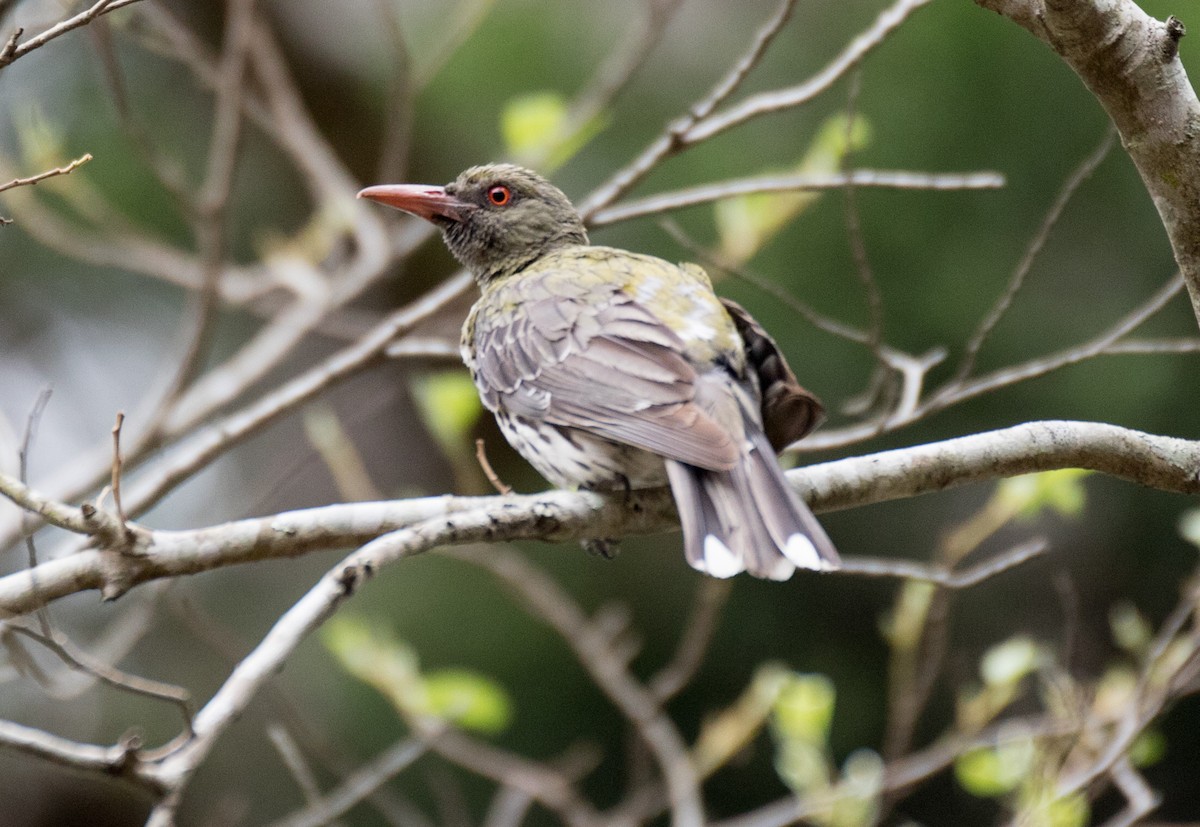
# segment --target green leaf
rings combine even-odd
[[[544,152],[560,138],[568,113],[567,105],[563,97],[557,93],[548,91],[528,94],[514,98],[507,103],[501,113],[501,132],[507,151],[514,156],[522,158],[538,152]]]
[[[858,749],[851,753],[844,762],[841,780],[837,786],[837,795],[832,814],[827,823],[831,827],[866,827],[877,823],[879,814],[879,801],[884,779],[884,763],[878,754],[868,749]]]
[[[781,741],[796,740],[824,747],[828,739],[836,696],[836,690],[831,680],[823,675],[793,673],[782,688],[774,704],[773,715],[774,730]]]
[[[1024,797],[1015,822],[1030,827],[1085,827],[1089,819],[1090,811],[1086,797],[1079,793],[1063,796],[1056,796],[1051,789],[1037,790]]]
[[[1151,766],[1160,762],[1165,756],[1167,749],[1167,741],[1160,729],[1147,729],[1136,738],[1129,751],[1129,757],[1134,766],[1140,768]]]
[[[52,125],[41,108],[35,104],[18,110],[14,119],[14,126],[22,160],[25,166],[36,173],[59,165],[68,153],[64,135]]]
[[[732,705],[705,720],[698,734],[692,750],[692,761],[701,775],[706,775],[723,765],[755,738],[768,720],[776,700],[792,674],[785,666],[769,662],[758,668],[749,685]]]
[[[431,434],[448,457],[460,456],[467,449],[470,435],[483,410],[477,391],[469,375],[462,371],[447,371],[416,377],[412,383],[413,396],[422,419]]]
[[[1084,827],[1088,822],[1090,810],[1087,800],[1083,794],[1078,793],[1053,799],[1045,807],[1045,815],[1042,823],[1047,827]]]
[[[1178,530],[1183,539],[1200,548],[1200,508],[1194,508],[1186,511],[1180,517]]]
[[[1120,648],[1133,655],[1138,655],[1149,646],[1153,633],[1150,625],[1133,604],[1123,600],[1111,608],[1109,615],[1110,629],[1114,640]]]
[[[759,193],[725,199],[714,204],[714,213],[722,257],[738,265],[750,259],[787,224],[817,201],[823,194],[819,191],[797,191],[793,192]],[[848,151],[856,151],[866,146],[871,135],[867,120],[859,115],[851,123],[843,113],[828,118],[821,126],[801,161],[786,173],[821,175],[838,171]]]
[[[401,712],[422,712],[424,704],[424,691],[421,685],[417,656],[410,647],[394,639],[383,630],[372,626],[360,618],[337,615],[322,628],[321,639],[327,650],[335,656],[347,672],[379,691]]]
[[[507,728],[512,718],[512,704],[507,692],[499,683],[484,675],[465,669],[445,669],[430,673],[423,679],[428,713],[451,722],[460,727],[489,734],[499,733]]]
[[[1034,765],[1036,754],[1033,743],[1030,739],[1022,738],[993,747],[983,747],[967,751],[956,759],[954,769],[956,778],[965,791],[978,797],[995,797],[1012,792],[1028,776]]]
[[[1123,714],[1130,704],[1134,703],[1137,690],[1138,676],[1131,667],[1125,664],[1118,664],[1108,668],[1097,682],[1093,691],[1092,714],[1101,720],[1112,720]]]
[[[607,116],[601,112],[583,124],[576,125],[571,123],[571,114],[564,96],[552,91],[542,91],[515,97],[506,104],[500,115],[500,130],[508,154],[521,164],[551,172],[567,161],[594,137],[607,123]]]
[[[782,781],[790,788],[798,794],[812,793],[829,787],[830,767],[824,750],[814,744],[796,740],[780,742],[777,748],[775,762],[776,771]]]
[[[1015,684],[1037,669],[1042,660],[1042,652],[1040,646],[1029,637],[1019,635],[992,647],[984,654],[980,667],[981,676],[988,686],[1002,686]]]
[[[937,588],[932,582],[909,579],[904,582],[893,609],[881,625],[881,631],[886,641],[894,648],[907,651],[914,650],[919,644],[924,633],[930,605]]]
[[[1086,502],[1086,491],[1081,480],[1092,472],[1086,469],[1068,468],[1010,478],[1002,481],[997,488],[996,496],[1016,516],[1027,519],[1034,517],[1047,508],[1067,517],[1080,515]]]
[[[470,670],[450,668],[421,675],[417,655],[411,647],[361,619],[339,615],[330,620],[322,630],[321,641],[348,672],[378,690],[403,714],[435,717],[463,728],[491,734],[499,732],[507,727],[512,717],[512,706],[506,691],[492,679]]]

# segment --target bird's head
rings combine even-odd
[[[365,188],[357,196],[374,200],[428,220],[441,229],[447,246],[459,261],[472,272],[481,284],[517,272],[552,250],[565,246],[587,244],[587,235],[577,212],[563,193],[535,172],[512,164],[492,164],[469,168],[445,187],[418,185],[384,185]]]

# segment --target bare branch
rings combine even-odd
[[[476,450],[475,454],[477,462],[488,480],[500,495],[506,495],[513,492],[513,488],[502,481],[496,473],[487,457],[484,439],[478,438],[475,442],[475,446]]]
[[[741,85],[747,75],[761,60],[770,44],[787,23],[797,0],[782,0],[777,11],[761,26],[748,50],[708,94],[694,105],[689,113],[671,125],[633,161],[615,174],[578,205],[578,211],[585,222],[590,220],[597,211],[610,204],[632,188],[665,159],[682,148],[682,134],[708,115]]]
[[[699,668],[718,625],[722,610],[731,590],[731,582],[710,578],[703,578],[697,584],[693,610],[683,628],[683,633],[671,661],[658,671],[649,682],[649,688],[659,703],[664,703],[680,692],[688,683]]]
[[[220,280],[225,271],[226,239],[226,215],[232,188],[242,130],[242,111],[248,55],[253,42],[255,0],[231,0],[227,4],[224,53],[218,69],[214,108],[214,121],[209,142],[207,173],[194,195],[188,192],[193,234],[196,240],[201,278],[199,290],[191,296],[189,315],[191,322],[180,361],[146,429],[146,439],[153,441],[181,393],[199,374],[207,355],[220,301]]]
[[[52,652],[71,668],[79,670],[116,689],[171,704],[180,710],[186,736],[191,734],[190,692],[176,685],[150,679],[128,673],[101,661],[79,647],[63,634],[56,632],[45,634],[17,623],[8,623],[8,628],[35,641]]]
[[[40,517],[50,524],[73,532],[90,536],[105,533],[120,533],[120,522],[91,506],[75,508],[49,499],[17,480],[5,475],[0,475],[0,494],[6,497],[26,511]]]
[[[299,786],[309,806],[321,799],[321,792],[317,781],[294,738],[284,725],[277,723],[267,725],[267,735],[283,763]]]
[[[669,491],[656,488],[613,499],[586,492],[551,491],[538,495],[494,497],[441,497],[378,503],[352,503],[291,512],[192,531],[152,531],[132,525],[140,554],[118,554],[94,548],[40,564],[35,572],[39,588],[34,590],[29,570],[0,577],[0,611],[18,614],[77,591],[100,588],[111,599],[139,583],[258,560],[294,556],[320,549],[345,547],[400,528],[402,539],[414,531],[438,545],[534,538],[550,541],[654,532],[677,526]],[[950,440],[818,464],[789,472],[789,479],[816,511],[835,510],[908,497],[1006,476],[1070,467],[1088,468],[1164,491],[1200,494],[1200,443],[1097,423],[1044,420]],[[974,583],[901,561],[863,562],[860,573],[882,576],[910,576],[958,586]],[[54,514],[69,512],[63,523],[90,525],[61,505],[30,497],[27,488],[0,474],[0,494]],[[123,535],[103,536],[107,542],[121,543]]]
[[[1148,785],[1145,779],[1134,767],[1127,757],[1119,760],[1110,771],[1110,776],[1116,786],[1126,798],[1127,803],[1126,807],[1103,824],[1102,827],[1131,827],[1139,823],[1159,806],[1161,799]]]
[[[54,177],[69,174],[87,162],[93,160],[93,156],[88,152],[66,165],[25,178],[16,178],[0,185],[0,192],[17,187],[31,185],[35,185],[41,181]]]
[[[468,275],[461,274],[431,291],[415,303],[392,314],[361,340],[244,408],[182,442],[154,470],[131,487],[127,501],[131,513],[138,514],[150,507],[180,482],[241,441],[312,399],[333,385],[369,367],[379,359],[390,343],[458,297],[472,282]]]
[[[672,824],[679,827],[704,824],[704,818],[699,779],[690,757],[687,745],[673,722],[664,712],[655,696],[628,671],[626,660],[620,656],[606,631],[594,620],[587,617],[579,606],[547,575],[510,549],[492,547],[484,554],[471,554],[457,549],[450,552],[457,558],[484,568],[502,580],[534,614],[557,632],[570,647],[595,682],[626,718],[653,754],[662,774],[671,803]]]
[[[496,529],[494,516],[480,510],[432,519],[379,537],[357,550],[332,569],[281,617],[254,650],[238,663],[225,682],[194,719],[195,737],[156,764],[147,766],[145,771],[164,787],[178,793],[207,756],[218,738],[241,714],[267,681],[291,655],[299,644],[384,566],[425,550],[439,543],[439,533],[452,526],[454,531],[477,541],[492,538]],[[568,790],[558,786],[550,786],[539,776],[529,784],[530,792],[543,801],[543,796],[557,807],[575,807],[578,803]],[[528,775],[515,771],[504,779],[509,783]]]
[[[1077,733],[1079,727],[1069,728],[1043,717],[1033,717],[1022,720],[1008,720],[975,735],[950,734],[924,749],[885,765],[882,792],[902,791],[946,769],[961,755],[980,746],[990,746],[1042,736],[1057,734],[1069,735]],[[801,799],[792,795],[739,816],[712,823],[714,827],[784,827],[805,821],[828,810],[836,798],[836,792],[814,795]]]
[[[1046,540],[1038,538],[1013,548],[984,562],[959,571],[954,571],[938,566],[932,567],[903,560],[859,557],[843,560],[842,572],[870,577],[907,578],[929,582],[950,589],[965,589],[979,584],[1045,553],[1050,545]]]
[[[1133,160],[1156,206],[1189,291],[1194,313],[1200,322],[1200,179],[1179,171],[1200,169],[1200,138],[1192,127],[1200,118],[1200,103],[1178,56],[1178,42],[1184,31],[1175,18],[1164,23],[1152,18],[1130,0],[975,0],[980,5],[1012,19],[1056,52],[1078,75],[1101,104],[1120,133],[1123,146]]]
[[[756,94],[722,112],[716,113],[703,119],[682,134],[681,140],[688,144],[699,143],[756,117],[794,107],[812,100],[825,91],[861,63],[868,54],[882,43],[917,10],[928,4],[932,0],[898,0],[877,16],[873,24],[858,35],[821,71],[805,82],[788,88]]]
[[[137,743],[132,740],[109,747],[105,747],[77,742],[13,722],[0,720],[0,746],[48,761],[75,770],[90,771],[105,775],[125,778],[156,793],[162,792],[162,787],[138,772]]]
[[[931,414],[988,392],[1034,378],[1108,352],[1153,353],[1166,349],[1172,352],[1192,352],[1187,342],[1161,343],[1144,348],[1135,346],[1125,349],[1118,345],[1118,340],[1134,330],[1165,306],[1183,287],[1182,277],[1177,273],[1146,300],[1097,336],[1079,345],[1045,356],[1037,357],[1021,364],[1002,368],[960,384],[951,380],[918,405],[906,408],[898,407],[885,423],[884,432],[896,430]],[[820,450],[852,444],[877,435],[881,431],[876,423],[864,423],[837,430],[828,429],[788,448],[800,451]],[[933,360],[922,370],[917,365],[919,377],[938,360]]]
[[[8,45],[0,52],[0,69],[65,33],[86,25],[99,16],[132,4],[139,0],[100,0],[88,9],[51,27],[40,34],[20,44],[16,42],[22,30],[15,32]]]
[[[960,382],[970,375],[974,368],[978,354],[987,338],[1006,312],[1022,287],[1029,272],[1065,209],[1079,188],[1095,171],[1108,155],[1114,143],[1116,132],[1110,124],[1097,146],[1070,175],[1063,185],[1013,273],[1008,285],[970,339],[955,374],[955,379]]]
[[[1184,282],[1178,273],[1169,279],[1143,303],[1132,310],[1097,336],[1079,345],[1033,359],[1021,364],[1002,368],[974,379],[961,382],[950,381],[922,406],[923,415],[1017,382],[1038,377],[1109,351],[1124,336],[1133,331],[1162,308],[1182,290]]]
[[[41,419],[52,393],[51,387],[46,387],[39,393],[27,418],[24,433],[18,453],[18,472],[20,484],[28,485],[28,463]],[[25,543],[27,554],[27,565],[32,572],[39,563],[33,529],[26,531]],[[45,635],[51,632],[51,623],[48,610],[43,607],[37,613],[40,627]],[[37,586],[35,575],[33,583],[36,592]]]
[[[343,780],[333,791],[299,811],[283,819],[273,822],[272,827],[320,827],[347,813],[350,809],[373,794],[378,788],[408,767],[429,749],[425,742],[418,738],[409,738],[396,743]]]
[[[121,451],[121,442],[120,438],[125,416],[123,411],[117,411],[115,422],[111,430],[112,442],[112,461],[111,465],[110,486],[117,518],[122,525],[128,522],[121,500],[121,481],[123,473],[123,459]]]
[[[621,203],[594,211],[588,219],[589,226],[602,226],[649,215],[656,215],[675,210],[728,198],[757,193],[775,192],[831,190],[852,187],[942,191],[998,189],[1006,185],[1002,174],[991,172],[955,174],[884,170],[857,169],[852,171],[821,174],[808,173],[741,178],[692,187]]]

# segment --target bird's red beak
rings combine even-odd
[[[380,185],[366,188],[357,193],[357,197],[370,199],[431,221],[440,218],[458,222],[464,220],[465,215],[473,206],[447,193],[443,187],[428,185]]]

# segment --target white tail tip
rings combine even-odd
[[[704,544],[704,569],[710,576],[725,579],[744,571],[744,564],[738,557],[733,554],[726,544],[714,535],[710,534],[705,537]]]
[[[785,556],[798,567],[813,570],[824,570],[829,568],[828,564],[821,558],[811,540],[806,535],[795,533],[789,536],[783,550]]]

